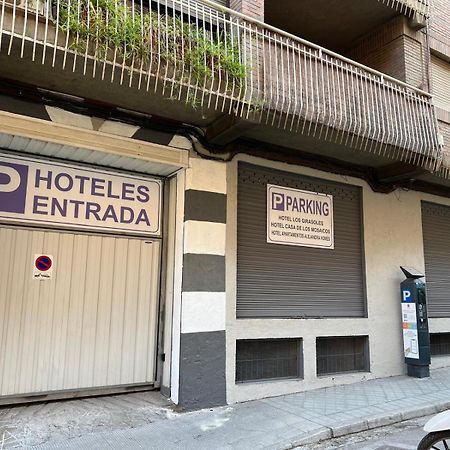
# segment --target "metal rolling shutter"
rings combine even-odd
[[[431,68],[432,74],[433,88],[434,102],[436,106],[445,110],[450,111],[450,63],[447,62],[437,57],[432,55],[431,58]]]
[[[422,202],[422,215],[426,279],[427,283],[427,290],[428,312],[430,317],[450,317],[450,239],[449,235],[450,225],[450,207],[426,202]]]
[[[359,187],[330,182],[252,165],[242,162],[239,166],[238,196],[237,307],[237,318],[271,317],[276,318],[309,317],[364,317],[366,313],[363,264],[361,212],[361,191]],[[266,184],[273,184],[326,193],[333,195],[335,226],[335,250],[284,245],[270,244],[266,243]]]
[[[0,246],[3,255],[0,266],[0,396],[29,394],[34,393],[155,382],[156,368],[160,244],[157,240],[42,230],[0,226]],[[47,281],[32,280],[34,254],[51,254],[55,259],[54,279]]]

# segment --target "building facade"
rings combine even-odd
[[[0,404],[156,388],[184,408],[208,407],[405,373],[404,349],[399,284],[404,279],[399,266],[410,266],[426,274],[433,369],[450,364],[450,53],[449,0],[404,0],[286,1],[282,8],[271,0],[226,0],[85,1],[0,0],[0,239],[3,256],[0,277]]]

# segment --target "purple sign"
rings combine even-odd
[[[0,160],[0,211],[16,213],[24,213],[25,209],[26,193],[28,177],[28,167],[24,165],[12,163],[8,163]]]

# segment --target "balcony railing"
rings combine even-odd
[[[0,50],[42,63],[129,86],[142,91],[152,91],[185,104],[190,108],[209,108],[278,128],[418,165],[434,171],[440,167],[442,158],[434,109],[429,94],[320,47],[209,1],[179,0],[57,0],[43,3],[38,0],[22,0],[20,4],[1,0]]]
[[[429,17],[429,0],[377,0],[395,9],[401,13],[411,17],[415,13],[419,14],[425,17]]]

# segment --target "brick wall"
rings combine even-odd
[[[355,41],[344,53],[347,56],[361,63],[387,74],[404,81],[406,77],[406,73],[404,53],[403,18],[399,16]]]
[[[430,45],[431,49],[442,54],[450,59],[450,0],[433,0],[431,7],[429,23]]]
[[[406,74],[405,81],[412,85],[424,90],[429,90],[428,71],[427,65],[428,65],[427,49],[425,41],[425,36],[421,33],[415,33],[412,35],[404,34],[403,42],[404,46],[405,68]]]
[[[429,38],[430,50],[444,60],[450,61],[450,0],[433,0],[431,8],[431,13],[429,21]],[[437,114],[439,121],[439,127],[444,139],[444,146],[445,164],[450,168],[450,111],[446,110],[437,109]],[[432,93],[435,93],[436,85],[432,79]]]
[[[402,16],[398,16],[354,42],[343,54],[361,63],[401,80],[411,84],[422,89],[428,89],[428,81],[425,56],[425,39],[422,33],[412,31],[408,26],[407,18]]]
[[[262,21],[264,20],[264,0],[230,0],[229,4],[231,8],[242,13],[255,18]]]

